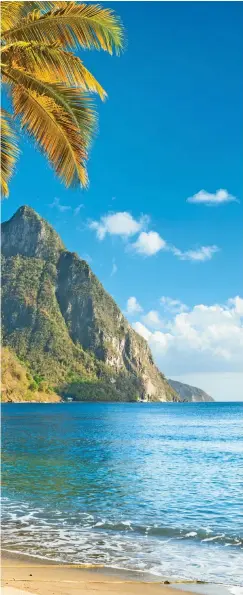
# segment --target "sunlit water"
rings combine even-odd
[[[9,550],[32,554],[45,558],[78,563],[93,563],[118,568],[144,571],[159,576],[170,576],[239,585],[243,583],[243,493],[243,404],[131,404],[71,403],[67,404],[6,404],[2,406],[2,476],[3,486],[2,533],[3,547]]]

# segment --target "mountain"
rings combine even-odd
[[[109,400],[134,401],[138,400],[167,401],[178,400],[178,396],[155,365],[149,348],[145,340],[133,330],[112,298],[105,290],[86,262],[73,253],[66,250],[60,238],[53,228],[31,208],[23,205],[10,220],[2,224],[2,322],[3,344],[11,349],[28,369],[37,383],[45,382],[47,390],[54,390],[65,398],[71,396],[78,400]]]
[[[179,396],[181,401],[186,402],[213,402],[214,400],[213,398],[201,389],[195,387],[190,385],[179,382],[174,380],[168,379],[168,381],[172,388],[176,391]]]

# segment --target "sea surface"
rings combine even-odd
[[[154,577],[170,577],[205,581],[240,586],[243,582],[243,403],[161,404],[130,404],[71,403],[67,404],[3,404],[2,412],[2,547],[10,551],[25,553],[52,560],[95,564],[121,569],[142,571]]]

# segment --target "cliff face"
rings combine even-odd
[[[56,231],[34,211],[26,206],[22,206],[9,221],[5,222],[1,225],[2,237],[1,235],[2,249],[2,253],[9,257],[18,255],[19,254],[23,256],[41,258],[50,262],[55,262],[64,246]]]
[[[172,388],[176,391],[179,396],[181,401],[186,402],[214,402],[213,398],[201,389],[197,388],[193,386],[176,381],[168,379],[168,381]]]
[[[135,333],[113,300],[106,292],[86,262],[73,253],[66,251],[58,235],[51,226],[29,207],[21,207],[11,219],[2,225],[2,319],[4,344],[12,347],[21,358],[30,364],[35,373],[39,374],[63,394],[71,395],[79,399],[124,400],[179,400],[177,395],[154,364],[149,347],[143,338]]]

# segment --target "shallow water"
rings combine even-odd
[[[86,562],[119,568],[139,570],[156,575],[238,585],[243,583],[243,505],[243,403],[173,404],[131,404],[72,403],[68,404],[6,404],[2,406],[2,478],[3,484],[2,533],[2,545],[7,549],[56,560],[80,563]]]

